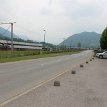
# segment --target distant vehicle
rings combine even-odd
[[[107,51],[105,51],[101,53],[96,53],[96,57],[101,58],[99,59],[107,58]]]

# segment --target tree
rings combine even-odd
[[[102,33],[100,40],[100,43],[101,49],[107,49],[107,26]]]

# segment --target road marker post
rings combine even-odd
[[[79,66],[82,68],[85,66],[82,64]]]
[[[76,74],[76,72],[77,71],[73,70],[72,69],[71,74]]]
[[[54,81],[54,86],[60,86],[60,81]]]

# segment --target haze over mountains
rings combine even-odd
[[[61,45],[74,47],[78,47],[79,44],[81,46],[79,47],[86,48],[98,48],[100,45],[100,41],[99,43],[100,38],[100,34],[99,34],[95,32],[84,32],[76,34],[75,34],[69,37],[61,43],[59,44]]]
[[[23,42],[35,43],[39,43],[44,44],[44,42],[40,41],[42,42],[39,42],[35,40],[30,40],[27,36],[23,35],[17,36],[16,34],[12,35],[14,36],[14,40],[13,38],[14,41]],[[11,38],[11,32],[1,27],[0,28],[0,39],[3,40],[10,40]],[[48,47],[53,48],[56,46],[50,43],[48,43],[46,41],[45,45]]]
[[[11,33],[12,32],[8,31],[8,29],[5,29],[1,27],[0,28],[0,36],[1,40],[3,38],[10,38],[11,37]],[[19,38],[25,40],[29,40],[29,38],[27,36],[23,35],[18,35],[18,37],[15,33],[13,36],[15,38]]]
[[[75,34],[69,37],[61,43],[58,45],[62,46],[60,45],[64,46],[62,45],[66,46],[75,47],[90,48],[98,48],[100,45],[100,41],[99,43],[100,38],[100,34],[99,34],[95,32],[84,32],[76,34]],[[1,27],[0,28],[0,39],[6,39],[11,37],[11,35],[10,31],[7,30]],[[29,40],[27,36],[22,36],[24,35],[18,36],[15,34],[14,33],[14,38],[20,38],[18,39],[23,41],[24,40]]]

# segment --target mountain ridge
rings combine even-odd
[[[78,44],[80,44],[82,48],[98,48],[100,45],[100,41],[99,43],[101,34],[99,34],[95,32],[81,32],[83,33],[78,33],[68,37],[68,38],[59,44],[60,45],[69,46],[74,47],[78,47]]]
[[[11,38],[11,32],[7,29],[3,29],[5,28],[0,27],[0,36],[5,37],[3,38],[7,37],[8,39]],[[25,40],[29,40],[29,38],[25,35],[21,35],[17,36],[16,34],[13,34],[13,38],[16,38]]]

